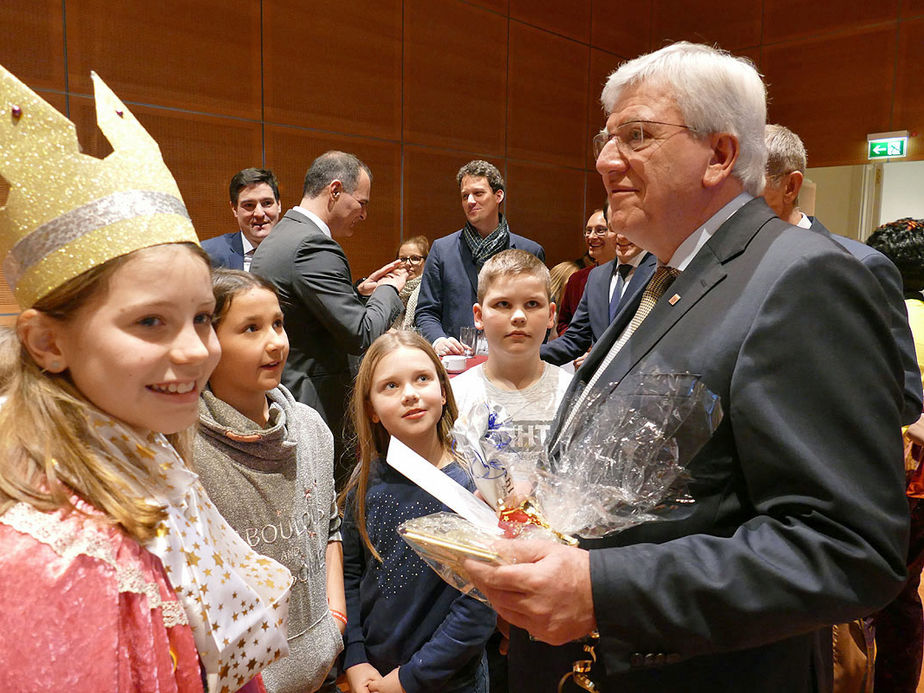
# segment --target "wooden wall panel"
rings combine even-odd
[[[311,127],[336,132],[398,140],[401,136],[401,98],[402,0],[359,0],[345,4],[304,3],[297,0],[264,0],[264,61],[265,117],[269,122]]]
[[[714,0],[708,4],[708,10],[704,11],[704,5],[698,0],[654,0],[652,35],[652,49],[660,48],[668,41],[686,40],[703,43],[716,44],[727,50],[733,51],[739,48],[759,45],[761,41],[761,3],[736,0]]]
[[[237,229],[228,207],[227,186],[234,173],[247,166],[258,165],[260,161],[260,125],[246,121],[193,114],[135,105],[131,110],[160,146],[164,160],[176,180],[200,240]],[[108,142],[96,126],[94,102],[89,97],[71,97],[71,114],[86,152],[96,156],[105,155],[109,150]]]
[[[895,20],[900,0],[879,0],[873,3],[866,0],[816,0],[809,2],[798,0],[764,0],[764,14],[763,41],[768,44],[812,36],[816,36],[834,31],[853,30],[865,25],[886,22]]]
[[[592,0],[592,15],[591,42],[594,46],[625,57],[633,57],[647,52],[651,43],[651,0],[638,0],[630,3],[626,3],[615,9],[613,3],[600,0]]]
[[[507,19],[495,13],[454,0],[436,3],[425,0],[406,0],[404,51],[404,141],[481,152],[488,156],[503,157],[505,149],[507,70]]]
[[[65,87],[64,54],[64,30],[62,5],[61,0],[36,0],[32,2],[10,2],[0,3],[0,25],[3,29],[3,39],[0,43],[0,63],[33,89],[45,88],[63,91]]]
[[[566,2],[536,2],[536,0],[510,0],[509,14],[511,19],[515,19],[548,31],[585,43],[590,42],[591,6],[591,0],[570,0]]]
[[[602,91],[608,77],[618,66],[623,60],[611,54],[592,48],[590,58],[590,73],[588,87],[589,91],[587,116],[586,155],[585,168],[594,169],[595,161],[591,144],[592,137],[605,126],[606,118],[600,99]]]
[[[90,71],[94,69],[123,100],[256,119],[261,117],[260,54],[260,15],[258,2],[235,2],[232,20],[227,2],[220,0],[142,2],[138,0],[112,3],[107,0],[86,0],[67,4],[68,71],[71,91],[91,95]]]
[[[767,81],[770,100],[767,120],[785,125],[801,136],[807,148],[810,166],[815,167],[858,163],[865,160],[866,133],[889,130],[895,50],[895,27],[862,30],[848,35],[838,34],[816,39],[764,46],[761,65]]]
[[[297,186],[298,193],[282,206],[285,211],[300,202],[302,184],[306,170],[315,158],[326,151],[336,149],[353,153],[369,166],[373,174],[373,179],[366,221],[357,223],[353,237],[336,239],[342,246],[349,260],[354,277],[364,276],[392,259],[400,238],[400,146],[396,143],[373,139],[350,137],[280,126],[267,126],[266,131],[267,165],[273,168],[281,184],[294,191]]]
[[[404,151],[404,181],[403,192],[404,222],[403,239],[423,233],[431,241],[451,233],[461,228],[465,222],[456,176],[460,166],[477,157],[463,152],[451,152],[408,145]],[[504,160],[492,157],[488,159],[504,172]],[[506,204],[500,210],[505,212]]]
[[[509,4],[508,0],[463,0],[472,5],[481,7],[506,16],[509,12]]]
[[[588,91],[589,47],[511,20],[510,41],[507,151],[508,157],[583,168],[586,144],[586,114]]]
[[[921,53],[921,37],[924,30],[924,16],[914,20],[903,22],[900,27],[899,44],[897,59],[894,105],[889,131],[906,129],[915,134],[909,141],[908,154],[910,159],[924,159],[924,102],[924,94],[921,89],[924,85],[924,64]]]
[[[507,172],[507,199],[505,203],[512,231],[541,243],[545,250],[547,263],[550,267],[559,262],[579,256],[580,245],[575,243],[584,222],[585,171],[548,165],[514,161],[509,161]]]
[[[901,18],[911,18],[920,16],[924,16],[924,0],[902,0],[901,7]]]

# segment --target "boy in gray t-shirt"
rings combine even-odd
[[[543,447],[559,404],[566,391],[572,376],[563,369],[540,360],[539,351],[547,331],[554,326],[555,306],[551,299],[549,270],[533,255],[523,250],[511,249],[497,254],[488,260],[479,273],[478,302],[473,307],[475,326],[483,330],[489,347],[487,361],[452,380],[452,390],[461,415],[468,412],[474,404],[485,402],[501,405],[512,420],[515,433],[514,446],[525,452],[537,451]]]

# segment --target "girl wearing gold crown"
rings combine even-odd
[[[16,337],[0,345],[0,490],[0,673],[8,690],[262,691],[259,670],[287,652],[285,623],[291,574],[279,564],[252,551],[213,507],[195,474],[188,470],[189,428],[197,419],[198,397],[219,357],[220,349],[210,323],[214,305],[207,257],[200,248],[176,186],[155,144],[119,100],[95,75],[98,123],[115,150],[102,161],[79,153],[72,124],[0,67],[0,173],[10,184],[10,194],[0,213],[0,245],[4,274],[23,310],[16,323]]]

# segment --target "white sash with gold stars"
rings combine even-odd
[[[146,544],[146,548],[159,557],[186,612],[207,677],[210,692],[231,693],[243,686],[267,665],[288,653],[286,634],[289,592],[293,579],[288,569],[271,559],[254,552],[225,520],[210,501],[196,474],[189,470],[164,436],[154,433],[143,440],[118,422],[93,414],[95,428],[106,447],[106,453],[124,460],[130,456],[146,460],[157,469],[164,484],[162,495],[152,500],[166,506],[168,518],[158,529],[157,536]]]

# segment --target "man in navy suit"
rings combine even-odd
[[[281,208],[277,181],[272,171],[264,169],[247,168],[240,171],[230,180],[229,191],[231,211],[237,222],[239,230],[203,241],[202,246],[210,256],[214,267],[249,270],[253,254],[261,242],[270,232],[280,217]]]
[[[639,295],[653,275],[657,262],[656,258],[610,227],[607,207],[603,210],[607,226],[603,241],[609,251],[604,256],[613,255],[611,259],[592,269],[589,274],[585,288],[568,328],[560,337],[542,345],[540,355],[543,360],[560,366],[573,361],[576,368],[581,365],[587,352],[600,337],[624,305],[631,302]]]
[[[903,294],[901,275],[893,263],[884,255],[864,243],[838,234],[833,234],[816,218],[805,215],[798,206],[799,196],[807,166],[807,157],[804,145],[798,135],[781,125],[769,124],[766,128],[766,141],[768,149],[768,159],[763,197],[767,203],[780,218],[794,225],[832,238],[865,266],[874,276],[881,287],[890,317],[892,334],[901,352],[903,372],[900,384],[904,392],[904,405],[902,411],[902,425],[909,425],[921,418],[922,404],[921,381],[913,338],[908,321]]]
[[[464,348],[458,339],[460,326],[474,326],[472,307],[477,300],[478,273],[486,260],[501,251],[511,248],[527,250],[545,261],[544,249],[533,241],[509,232],[506,217],[498,210],[505,197],[505,184],[499,170],[488,161],[474,160],[463,166],[457,174],[457,183],[460,187],[462,206],[467,220],[463,229],[434,241],[423,273],[414,323],[423,336],[431,342],[439,355],[464,353]]]
[[[595,664],[590,673],[599,690],[626,693],[659,690],[719,693],[811,692],[818,689],[816,632],[875,611],[893,598],[904,582],[908,529],[901,433],[901,360],[879,286],[872,274],[828,237],[804,231],[778,219],[764,201],[766,88],[751,62],[714,48],[681,42],[624,63],[609,78],[602,94],[607,130],[594,139],[597,169],[607,190],[614,227],[658,258],[656,273],[637,305],[624,307],[576,374],[559,410],[548,442],[553,469],[600,419],[594,416],[640,374],[693,372],[721,402],[724,418],[701,448],[681,432],[675,443],[692,454],[686,470],[690,502],[657,507],[658,518],[573,547],[550,542],[498,540],[493,547],[509,560],[501,567],[467,560],[465,569],[502,618],[523,630],[510,643],[510,666],[518,659],[530,664],[509,690],[550,691],[571,667],[557,668],[554,646],[544,652],[524,634],[557,646],[594,633]]]

